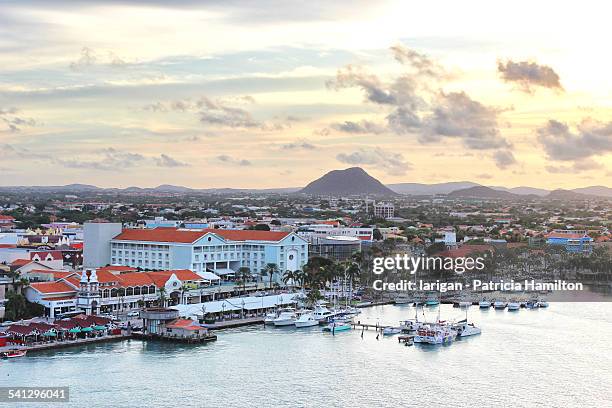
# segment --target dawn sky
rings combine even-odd
[[[39,185],[81,183],[119,187],[170,184],[198,187],[299,187],[332,169],[360,166],[385,183],[471,181],[491,185],[569,188],[593,185],[612,185],[612,86],[607,76],[612,73],[610,7],[603,2],[582,1],[579,6],[545,1],[488,2],[326,1],[293,2],[268,0],[184,1],[180,6],[164,1],[20,1],[0,1],[0,185]]]

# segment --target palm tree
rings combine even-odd
[[[287,284],[288,286],[289,282],[295,283],[297,276],[297,271],[286,270],[283,275],[282,279],[286,286]]]
[[[352,297],[353,285],[354,280],[359,278],[361,271],[359,264],[356,262],[349,262],[345,270],[345,276],[349,281],[349,302],[352,301]]]
[[[249,267],[240,267],[238,271],[238,276],[239,278],[242,282],[243,289],[243,293],[247,292],[246,291],[246,284],[247,280],[251,279],[252,277],[251,271]]]
[[[273,277],[275,274],[279,272],[278,266],[274,263],[269,263],[265,265],[263,272],[264,275],[268,275],[270,278],[269,283],[270,281],[270,289],[272,289],[272,285]]]
[[[160,306],[163,307],[165,306],[166,295],[166,291],[165,287],[160,287],[158,290],[159,293],[158,300]]]

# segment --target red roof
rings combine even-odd
[[[573,239],[588,238],[588,235],[585,233],[563,232],[554,231],[544,236],[547,238],[552,238],[569,239]]]
[[[166,324],[166,328],[176,329],[193,330],[207,330],[203,327],[196,322],[190,319],[184,319],[178,318]]]
[[[35,252],[31,252],[30,255],[30,259],[34,259],[34,258],[37,254],[38,256],[41,261],[45,261],[48,256],[50,255],[53,260],[61,260],[63,259],[62,252],[60,251],[37,251]]]
[[[465,257],[471,254],[476,253],[489,252],[494,250],[494,246],[483,244],[467,244],[457,248],[448,250],[441,252],[437,255],[445,257],[454,258]]]
[[[10,221],[14,221],[15,220],[14,217],[6,215],[4,215],[0,214],[0,220]]]
[[[132,272],[137,271],[137,268],[126,266],[122,266],[110,265],[112,266],[107,266],[96,269],[97,274],[98,273],[102,271],[119,272]]]
[[[159,227],[154,229],[126,229],[120,234],[113,238],[117,240],[140,241],[159,242],[192,243],[209,233],[213,233],[227,240],[240,241],[279,241],[289,235],[289,232],[246,230],[233,230],[211,229],[192,230],[163,227]]]
[[[63,281],[57,281],[55,282],[35,282],[30,284],[30,288],[31,287],[41,293],[48,294],[53,293],[57,293],[76,292],[76,289],[71,286]]]
[[[0,244],[0,248],[15,248],[18,246],[15,244]]]
[[[9,327],[6,331],[6,333],[11,334],[15,334],[25,336],[33,334],[37,330],[34,328],[29,326],[23,325],[19,325],[15,324],[10,326]]]
[[[28,264],[32,262],[31,260],[27,259],[17,259],[13,261],[12,261],[10,265],[13,266],[20,266],[20,267]]]
[[[37,273],[52,274],[55,281],[72,275],[76,272],[64,271],[63,271],[44,269],[35,269],[29,272],[32,273]]]
[[[46,297],[42,300],[51,301],[70,300],[75,298],[74,294],[73,296],[69,296],[51,297]]]

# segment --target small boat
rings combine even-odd
[[[423,323],[418,321],[419,320],[413,319],[415,320],[410,320],[400,321],[400,327],[402,331],[409,332],[413,332],[417,330],[421,327]]]
[[[491,302],[486,300],[481,300],[479,303],[479,307],[482,309],[487,309],[491,307]]]
[[[457,332],[446,325],[440,324],[426,324],[417,330],[417,334],[414,338],[414,343],[420,343],[436,345],[437,344],[448,344],[455,340]]]
[[[354,306],[359,307],[364,307],[372,305],[372,302],[370,301],[363,301],[358,303]]]
[[[549,305],[547,301],[546,301],[543,300],[538,302],[538,306],[541,308],[547,308]]]
[[[332,334],[339,331],[343,331],[350,330],[352,327],[350,323],[348,322],[338,321],[334,321],[325,326],[322,330],[325,332],[331,332]]]
[[[290,326],[294,325],[296,320],[297,320],[297,316],[293,308],[286,308],[281,310],[277,318],[273,320],[274,327],[285,326]]]
[[[538,301],[536,300],[530,300],[525,303],[525,307],[528,309],[535,309],[539,307]]]
[[[481,334],[481,329],[477,327],[472,323],[468,323],[466,318],[453,325],[451,328],[457,332],[457,337],[465,337],[473,335]]]
[[[402,305],[411,303],[411,299],[407,294],[401,293],[395,298],[394,303],[394,304],[398,305]]]
[[[508,311],[516,311],[520,310],[521,305],[520,303],[515,301],[512,301],[507,304]]]
[[[435,306],[439,305],[439,300],[435,298],[429,298],[425,300],[425,306]]]
[[[27,351],[28,350],[19,350],[15,349],[13,350],[9,350],[5,352],[0,353],[1,358],[9,358],[22,357],[26,355]]]
[[[294,323],[296,327],[300,328],[304,327],[308,327],[317,326],[320,322],[314,317],[312,313],[304,313],[299,316],[299,317]]]
[[[393,335],[398,334],[402,332],[402,328],[400,327],[387,327],[382,330],[383,335]]]
[[[502,310],[506,308],[507,304],[507,302],[503,301],[495,301],[493,304],[494,308],[498,310]]]
[[[472,306],[472,302],[470,301],[459,301],[458,304],[459,307],[462,308],[470,308],[468,307]]]

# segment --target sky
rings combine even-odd
[[[1,0],[0,5],[0,185],[55,185],[83,183],[106,187],[151,186],[170,184],[201,188],[225,187],[248,188],[299,187],[331,170],[359,166],[385,183],[415,182],[430,183],[467,180],[489,185],[512,187],[571,188],[594,185],[612,186],[612,55],[608,52],[612,29],[608,20],[612,6],[597,1],[563,2],[519,0],[507,5],[489,1],[322,1],[240,0],[180,2],[124,0],[67,1]]]

